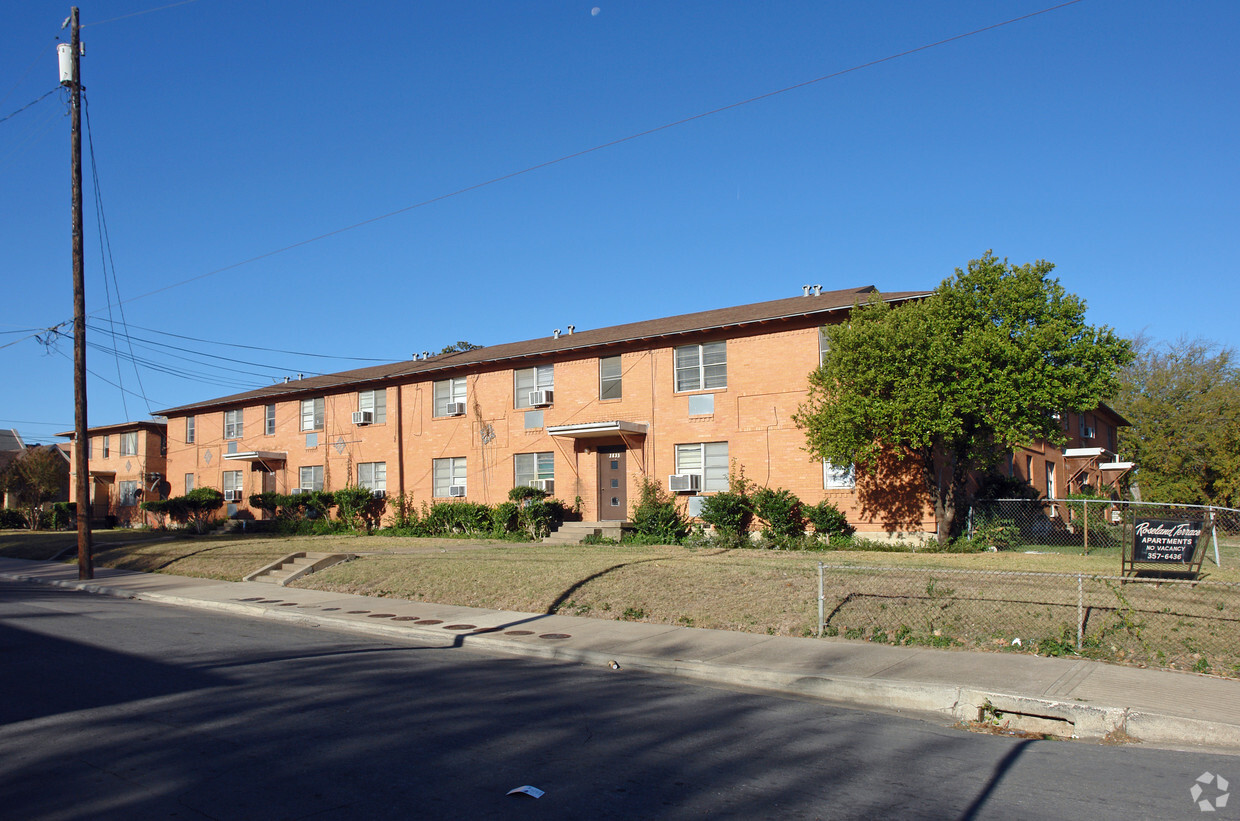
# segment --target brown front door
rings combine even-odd
[[[614,448],[600,448],[598,453],[599,483],[598,517],[600,521],[627,520],[626,471],[626,454],[622,445]]]

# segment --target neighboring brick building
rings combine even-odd
[[[166,478],[166,424],[157,422],[141,421],[92,428],[88,429],[88,468],[90,476],[91,517],[99,521],[113,515],[120,524],[139,524],[147,522],[145,515],[138,506],[142,500],[166,498],[169,490]],[[71,481],[76,482],[77,465],[70,449]],[[75,440],[75,432],[67,431],[56,435]]]
[[[725,489],[733,463],[759,484],[789,489],[810,505],[829,497],[861,532],[933,532],[936,524],[923,492],[911,487],[896,511],[884,508],[876,480],[826,466],[804,452],[805,437],[791,417],[807,396],[807,376],[819,363],[823,325],[844,320],[855,303],[875,290],[868,286],[584,331],[568,327],[542,338],[297,380],[244,393],[168,409],[168,477],[176,496],[196,486],[213,486],[226,494],[228,516],[262,515],[248,509],[248,496],[261,491],[291,492],[296,488],[336,490],[352,483],[425,501],[463,499],[493,504],[505,500],[513,485],[538,482],[569,505],[578,500],[584,520],[625,520],[643,475],[685,491],[693,513],[701,494]],[[922,291],[882,295],[891,304],[923,297]]]

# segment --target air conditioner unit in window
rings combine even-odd
[[[356,425],[368,425],[373,423],[373,411],[360,410],[352,413],[352,422]]]
[[[1082,427],[1082,438],[1087,439],[1094,439],[1096,436],[1096,432],[1095,428],[1088,426]]]
[[[668,477],[669,490],[672,492],[696,492],[701,490],[701,477],[697,474],[673,474]]]
[[[449,403],[447,407],[447,416],[463,416],[466,412],[466,406],[464,402],[456,402],[452,403]]]
[[[549,493],[554,493],[554,479],[536,479],[529,482],[529,486]]]
[[[552,405],[553,401],[553,390],[537,390],[529,392],[528,399],[530,406],[535,407]]]
[[[224,493],[224,498],[225,502],[238,502],[242,501],[243,490],[226,490]]]
[[[386,491],[382,489],[372,489],[371,494],[373,498],[378,499],[384,499],[386,496]]]
[[[299,488],[293,488],[290,495],[300,495],[306,493],[306,489],[298,487]]]
[[[466,487],[463,485],[450,485],[448,491],[449,497],[462,497],[466,496]]]

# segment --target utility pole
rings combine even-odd
[[[79,7],[71,7],[71,42],[68,51],[68,68],[66,73],[64,48],[58,49],[61,61],[61,82],[71,91],[71,160],[74,333],[74,381],[75,427],[74,452],[78,547],[78,564],[79,580],[94,579],[90,524],[89,477],[89,440],[87,432],[87,409],[83,227],[82,206],[81,133],[81,104]]]

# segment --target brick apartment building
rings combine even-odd
[[[114,516],[117,523],[129,525],[146,523],[146,517],[138,506],[141,500],[167,498],[169,488],[166,478],[166,424],[158,422],[138,421],[88,429],[88,461],[91,513],[91,519],[103,520]],[[71,482],[76,483],[77,467],[72,447],[70,453],[70,468]],[[75,432],[67,431],[56,435],[76,439]]]
[[[535,482],[571,506],[576,501],[586,521],[625,520],[644,475],[685,495],[689,512],[696,512],[702,494],[726,489],[733,464],[758,484],[789,489],[809,504],[830,498],[862,533],[934,532],[936,522],[922,492],[910,488],[914,501],[888,510],[866,486],[878,480],[811,459],[804,449],[805,438],[791,417],[807,396],[807,376],[820,362],[823,325],[844,320],[855,303],[875,289],[868,287],[827,292],[816,288],[802,296],[590,330],[568,326],[545,337],[303,379],[161,411],[167,418],[167,474],[174,496],[203,485],[223,491],[229,516],[262,516],[248,508],[248,496],[262,491],[332,490],[355,484],[428,502],[461,499],[492,504],[505,500],[511,487]],[[1064,450],[1038,446],[1013,457],[1010,470],[1061,491],[1115,457],[1101,451],[1070,468]],[[1114,450],[1114,413],[1100,407],[1088,432]],[[891,304],[921,298],[923,292],[883,294]],[[1070,445],[1094,444],[1075,436]]]

